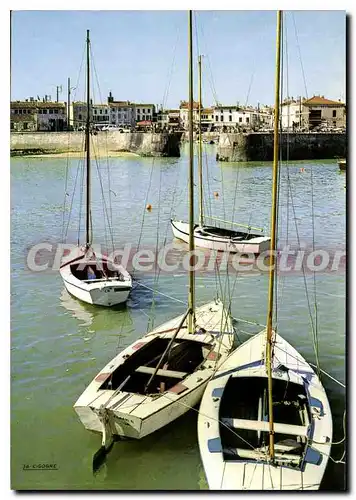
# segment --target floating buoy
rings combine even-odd
[[[300,167],[300,172],[304,172],[305,170],[305,169],[303,166],[301,169]]]
[[[149,211],[153,210],[152,209],[152,205],[151,204],[147,204],[146,206],[146,210]]]
[[[219,193],[218,192],[214,192],[214,197],[217,198],[219,197]]]

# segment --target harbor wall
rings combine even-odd
[[[331,159],[337,157],[346,157],[347,153],[347,139],[345,133],[283,133],[280,137],[280,148],[282,152],[282,158],[288,158],[291,160]],[[216,157],[218,161],[240,162],[253,161],[273,161],[273,133],[255,133],[224,133],[220,134]]]
[[[106,152],[132,152],[144,156],[165,156],[180,157],[180,147],[181,133],[163,133],[137,132],[121,133],[118,131],[101,131],[92,136],[97,154],[103,154]],[[10,139],[10,149],[11,155],[47,154],[53,153],[76,152],[83,151],[84,143],[84,136],[83,132],[36,132],[30,133],[12,132]]]

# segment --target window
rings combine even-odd
[[[43,114],[47,114],[47,109],[43,109]]]
[[[239,123],[242,123],[242,117],[239,117]]]
[[[139,116],[140,113],[140,109],[137,109],[137,113]]]
[[[232,112],[231,108],[229,111],[230,115]]]
[[[223,122],[224,118],[222,114],[220,117],[220,121]]]
[[[249,123],[250,120],[249,117],[246,117],[246,123]]]
[[[22,109],[19,109],[19,114],[22,114]]]
[[[14,114],[18,114],[18,111],[20,110],[15,109],[14,112]]]
[[[93,112],[96,116],[97,113],[97,110],[95,109],[94,108]]]
[[[229,120],[231,123],[232,119],[232,115],[229,116]]]
[[[82,114],[79,114],[78,117],[79,120],[82,120]]]
[[[100,114],[102,114],[102,109],[100,109]]]
[[[54,109],[54,114],[58,114],[58,109]]]
[[[12,131],[14,128],[14,124],[15,123],[11,122],[11,127]]]
[[[336,121],[333,121],[333,126],[336,126]]]
[[[138,115],[137,118],[138,121],[140,121],[140,115]]]
[[[25,122],[23,124],[23,129],[26,130],[28,129],[28,124],[29,123]]]
[[[333,118],[336,118],[336,110],[333,110],[333,116],[332,114]]]
[[[215,121],[218,121],[218,116],[216,115],[215,117]]]

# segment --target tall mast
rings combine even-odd
[[[189,9],[188,18],[188,35],[189,57],[189,101],[188,108],[189,130],[189,184],[188,188],[189,208],[189,250],[190,256],[189,283],[188,306],[189,311],[188,320],[188,333],[194,333],[195,327],[195,279],[194,272],[192,269],[192,264],[194,264],[194,259],[193,255],[194,247],[194,166],[193,133],[193,67],[192,44],[192,11]]]
[[[86,42],[87,46],[87,104],[86,127],[86,189],[86,246],[89,247],[91,243],[90,224],[90,196],[91,192],[90,183],[90,106],[90,45],[89,30],[87,30],[87,38]]]
[[[273,313],[274,291],[274,283],[275,273],[274,268],[275,264],[276,238],[277,212],[278,180],[278,172],[279,120],[280,98],[280,71],[281,49],[281,35],[282,11],[277,11],[277,18],[276,55],[275,97],[274,122],[274,142],[273,165],[272,190],[271,223],[271,237],[269,263],[269,279],[268,302],[267,325],[267,342],[266,349],[268,385],[269,435],[269,455],[272,462],[274,458],[274,435],[273,412],[272,385],[272,327]]]
[[[200,54],[198,59],[199,77],[199,98],[198,119],[199,141],[198,169],[198,175],[199,197],[199,223],[201,227],[203,224],[203,176],[202,169],[203,171],[202,164],[202,137],[201,124],[202,102],[202,71],[201,60],[202,56]]]

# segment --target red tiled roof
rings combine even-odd
[[[189,103],[186,101],[181,101],[180,105],[180,109],[188,109],[189,107]],[[198,109],[199,107],[199,103],[194,101],[193,102],[193,109]]]
[[[345,104],[340,101],[335,101],[327,99],[321,96],[313,96],[313,97],[303,102],[304,105],[328,105],[332,106],[339,105],[343,105]]]

